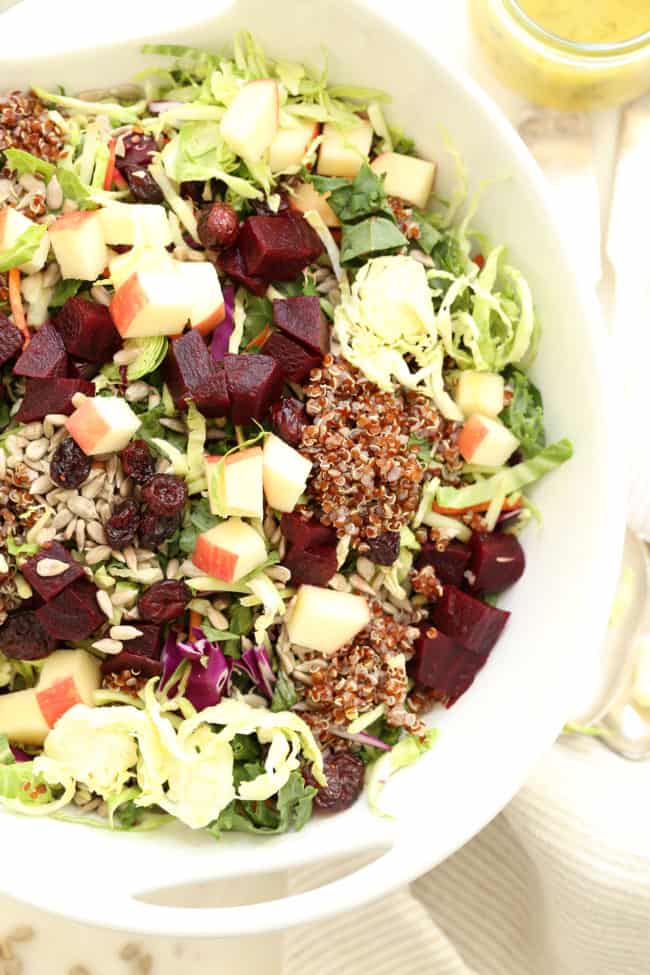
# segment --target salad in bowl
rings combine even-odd
[[[432,746],[431,711],[456,704],[488,661],[510,616],[497,601],[526,569],[519,535],[537,511],[523,491],[572,456],[569,441],[546,444],[542,396],[527,374],[541,336],[530,288],[499,245],[471,229],[473,205],[436,195],[436,167],[455,163],[421,158],[413,141],[386,121],[382,91],[328,83],[327,76],[296,63],[272,59],[244,32],[226,55],[171,44],[145,47],[157,62],[121,88],[75,94],[39,89],[9,92],[0,101],[0,800],[11,811],[143,831],[174,818],[194,830],[272,834],[301,828],[314,813],[347,810],[366,788],[374,809],[386,778]]]

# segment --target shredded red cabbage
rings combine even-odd
[[[31,762],[33,759],[33,757],[29,755],[21,749],[13,745],[9,745],[10,749],[14,757],[16,763],[23,762]]]
[[[219,703],[223,694],[228,694],[233,661],[225,656],[217,643],[209,641],[201,630],[194,628],[194,641],[178,641],[174,633],[170,631],[162,653],[163,672],[160,685],[170,695],[175,693],[178,683],[171,687],[167,687],[181,663],[187,659],[190,663],[190,673],[184,695],[198,711]]]
[[[329,730],[338,737],[364,745],[378,748],[385,751],[391,750],[392,746],[380,739],[366,732],[362,731],[355,734],[351,734],[343,729],[332,726]]]
[[[216,361],[222,361],[225,355],[228,351],[228,343],[234,327],[233,316],[235,293],[234,288],[226,286],[223,290],[225,312],[225,316],[223,320],[214,331],[210,349],[211,355]]]
[[[262,646],[256,646],[245,651],[240,659],[234,662],[234,668],[247,674],[258,690],[270,700],[273,695],[273,685],[276,679],[272,669],[266,649]]]

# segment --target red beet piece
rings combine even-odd
[[[444,585],[462,586],[464,582],[464,574],[469,565],[471,554],[470,545],[453,539],[443,551],[439,551],[433,542],[425,542],[417,558],[415,566],[418,570],[430,565],[434,568],[438,580]]]
[[[31,611],[11,613],[5,622],[0,628],[0,651],[8,657],[23,660],[33,660],[40,659],[46,656],[55,648],[56,642],[44,629],[35,613]]]
[[[234,425],[242,425],[254,420],[261,421],[266,415],[271,405],[280,398],[283,385],[282,371],[276,360],[266,355],[225,354],[224,363],[227,387],[231,403],[231,414]]]
[[[217,369],[213,374],[194,387],[192,391],[192,397],[198,410],[205,416],[210,418],[227,416],[230,411],[230,401],[227,388],[225,373],[222,369]]]
[[[497,641],[511,613],[491,606],[465,593],[453,586],[445,586],[442,597],[434,607],[431,615],[432,623],[445,634],[459,643],[464,649],[483,656],[487,656]]]
[[[73,296],[65,302],[56,317],[55,325],[61,336],[67,352],[76,358],[100,364],[110,361],[115,353],[121,346],[121,338],[114,325],[107,307],[80,296]]]
[[[145,657],[156,660],[160,658],[162,650],[162,629],[160,625],[155,623],[135,621],[134,625],[143,635],[125,643],[129,653]]]
[[[314,353],[321,356],[329,351],[329,326],[321,309],[319,296],[296,296],[281,300],[273,300],[273,322],[279,329]]]
[[[37,379],[46,379],[67,376],[68,358],[63,341],[59,333],[52,323],[47,322],[33,335],[28,345],[15,364],[13,370],[14,374]]]
[[[238,241],[238,245],[243,256],[247,272],[268,281],[293,281],[301,271],[320,256],[324,247],[313,229],[300,214],[293,212],[286,212],[275,216],[249,216],[242,224]]]
[[[309,375],[311,370],[321,365],[322,361],[322,355],[312,353],[299,344],[280,332],[274,332],[264,344],[261,350],[263,354],[270,356],[278,362],[286,379],[291,382],[302,383]]]
[[[306,518],[297,512],[282,514],[280,523],[281,531],[288,545],[298,548],[305,548],[326,545],[335,547],[337,539],[335,530],[331,527],[322,524],[314,518]]]
[[[509,534],[474,533],[471,540],[472,555],[470,569],[474,577],[471,586],[474,591],[481,592],[499,593],[513,584],[522,576],[525,568],[525,559],[524,552],[516,536]]]
[[[487,655],[480,655],[465,649],[454,640],[426,623],[421,629],[421,633],[414,645],[415,655],[409,666],[409,671],[418,685],[434,690],[448,708],[468,689],[487,659]]]
[[[180,409],[184,409],[186,400],[193,397],[193,391],[216,374],[217,368],[201,335],[195,331],[189,331],[170,343],[165,363],[165,378],[176,406]]]
[[[238,244],[221,252],[218,258],[218,263],[221,270],[235,282],[242,285],[249,291],[259,296],[264,296],[267,288],[267,283],[263,278],[248,273],[243,256]]]
[[[5,316],[0,313],[0,367],[16,356],[21,350],[23,341],[23,337],[19,329]]]
[[[145,655],[136,654],[131,651],[124,651],[118,654],[110,656],[103,661],[101,667],[102,674],[120,673],[124,671],[131,671],[136,675],[148,678],[162,675],[162,664],[159,660],[150,658]]]
[[[80,563],[73,559],[67,549],[59,541],[53,541],[46,544],[34,555],[27,559],[21,568],[22,573],[31,587],[44,602],[48,602],[57,596],[68,586],[84,575],[84,571]],[[37,570],[37,565],[44,559],[54,559],[68,564],[70,568],[56,576],[40,576]]]
[[[291,584],[295,586],[303,584],[325,587],[337,570],[337,564],[336,547],[329,545],[313,545],[306,548],[297,547],[293,545],[285,555],[283,563],[291,572]]]
[[[36,615],[47,633],[55,639],[78,642],[87,638],[107,619],[99,608],[96,599],[97,587],[84,577],[64,589],[58,596],[36,611]]]
[[[26,392],[16,418],[20,422],[24,423],[41,419],[49,414],[59,414],[70,415],[73,411],[72,398],[78,391],[90,397],[95,396],[95,388],[94,384],[83,379],[78,379],[58,377],[46,381],[28,378],[26,382]]]

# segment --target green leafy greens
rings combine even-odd
[[[513,367],[508,367],[504,374],[505,381],[512,387],[512,398],[499,417],[519,441],[521,450],[525,458],[534,457],[546,444],[543,403],[540,391],[524,373]]]

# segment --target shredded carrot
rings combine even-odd
[[[30,340],[30,335],[25,316],[22,300],[20,284],[20,272],[18,268],[11,268],[8,273],[9,298],[11,310],[16,327],[20,330],[24,337],[23,349],[27,346]]]
[[[245,350],[246,352],[252,348],[259,348],[264,344],[271,333],[271,327],[269,323],[267,323],[262,331],[256,336],[246,345]]]
[[[201,629],[201,622],[202,618],[200,613],[194,610],[190,610],[189,627],[189,639],[191,640],[193,637],[193,633],[194,629]]]
[[[110,190],[113,182],[115,170],[115,159],[117,140],[114,138],[110,140],[109,147],[109,154],[106,171],[104,177],[103,188],[106,192]]]
[[[473,512],[480,513],[488,510],[490,502],[485,502],[462,508],[453,508],[441,506],[433,502],[432,505],[432,510],[439,514],[452,516],[456,516]],[[521,498],[517,498],[516,500],[512,501],[505,500],[501,509],[502,512],[509,512],[521,509],[523,505]]]

